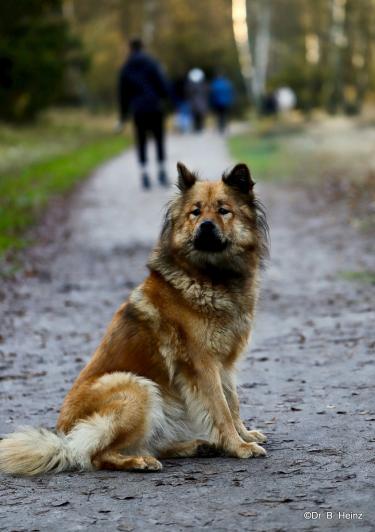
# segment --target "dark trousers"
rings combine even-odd
[[[214,108],[215,114],[216,112],[218,130],[221,132],[224,132],[226,128],[227,123],[228,111],[228,107],[224,106],[217,106]]]
[[[163,113],[156,111],[155,112],[141,113],[136,113],[134,116],[134,123],[138,157],[140,163],[143,164],[147,162],[147,137],[150,132],[154,138],[156,145],[158,162],[163,162],[165,158],[164,137]]]
[[[205,117],[204,113],[203,113],[196,111],[194,112],[193,110],[193,127],[194,131],[202,131],[204,127]]]

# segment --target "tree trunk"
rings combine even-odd
[[[252,81],[252,89],[253,97],[257,107],[258,111],[260,111],[263,98],[265,95],[267,71],[269,59],[270,33],[271,11],[271,5],[269,0],[263,0],[258,4],[257,21],[257,27],[254,42],[254,65]]]

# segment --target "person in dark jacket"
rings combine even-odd
[[[119,95],[120,117],[120,128],[129,113],[133,116],[138,157],[141,167],[141,176],[143,187],[147,189],[151,186],[147,165],[147,137],[150,132],[153,136],[156,143],[159,168],[158,178],[161,185],[168,186],[168,182],[165,166],[163,101],[169,97],[169,87],[168,82],[157,61],[143,51],[143,42],[139,39],[132,39],[130,43],[130,55],[120,71],[118,91]]]

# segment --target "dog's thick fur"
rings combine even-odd
[[[29,475],[69,469],[132,469],[157,470],[162,467],[157,458],[194,456],[207,443],[230,456],[241,458],[265,455],[265,450],[258,444],[267,440],[261,432],[254,430],[248,431],[241,420],[234,376],[234,366],[244,348],[250,333],[256,300],[259,269],[267,250],[267,226],[264,213],[253,192],[253,183],[247,166],[241,163],[217,182],[201,181],[183,165],[178,163],[180,193],[169,205],[160,239],[149,260],[150,274],[117,311],[102,342],[90,361],[78,377],[63,403],[55,434],[44,429],[25,428],[8,436],[0,444],[0,470],[10,473]]]

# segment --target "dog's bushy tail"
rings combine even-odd
[[[13,433],[0,441],[0,471],[14,475],[36,475],[52,471],[57,472],[73,468],[76,466],[73,454],[68,441],[64,435],[58,435],[48,430],[29,427],[23,427],[18,431]]]

